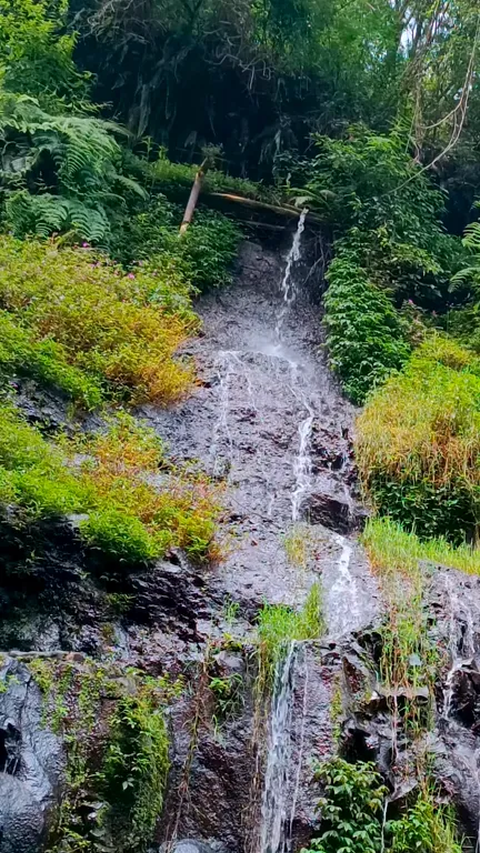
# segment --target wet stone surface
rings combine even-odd
[[[247,242],[241,255],[239,272],[232,287],[202,298],[197,308],[203,319],[203,334],[188,350],[195,359],[201,384],[194,394],[173,410],[159,411],[147,406],[141,412],[182,459],[198,459],[212,476],[226,482],[227,528],[231,537],[227,559],[211,574],[210,583],[253,611],[265,600],[274,603],[300,603],[319,572],[323,570],[322,552],[327,554],[326,562],[332,562],[331,553],[339,550],[337,532],[345,533],[354,528],[357,508],[351,441],[354,411],[332,382],[322,350],[320,309],[298,281],[296,293],[290,292],[291,305],[285,305],[281,286],[285,263],[282,254]],[[284,542],[302,519],[322,523],[318,557],[302,571],[287,558]],[[315,514],[312,507],[322,502],[328,510]],[[345,579],[346,568],[343,562],[338,570]],[[363,573],[366,565],[361,560],[357,572]],[[351,554],[352,565],[357,552]]]

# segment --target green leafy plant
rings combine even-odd
[[[6,152],[0,160],[0,178],[6,190],[6,213],[8,225],[16,236],[36,235],[46,238],[54,232],[71,232],[72,237],[107,247],[110,240],[112,220],[127,209],[126,199],[130,196],[146,199],[146,192],[136,181],[122,173],[122,152],[116,137],[125,131],[113,123],[86,115],[51,114],[43,109],[34,97],[5,91],[0,88],[0,131],[6,144]]]
[[[345,250],[331,263],[327,276],[330,285],[324,297],[325,321],[330,364],[341,380],[344,390],[354,403],[362,403],[370,390],[383,382],[390,373],[401,368],[408,358],[410,348],[407,341],[406,330],[386,294],[370,281],[365,270],[360,267],[354,255]]]
[[[308,850],[320,853],[379,853],[381,847],[383,806],[388,791],[372,762],[361,762],[351,764],[340,758],[336,758],[331,761],[318,767],[314,776],[324,787],[325,795],[318,805],[321,816],[321,833],[311,841]],[[305,847],[303,853],[307,853]]]
[[[179,237],[179,224],[182,220],[183,211],[181,207],[170,202],[164,196],[157,196],[144,210],[122,221],[115,234],[111,246],[111,253],[127,266],[139,260],[153,268],[171,267],[181,272],[185,279],[193,284],[196,289],[202,291],[229,283],[232,263],[236,256],[241,233],[239,228],[226,217],[202,207],[196,211],[194,220],[185,234]]]
[[[121,668],[111,663],[98,663],[88,658],[81,664],[42,658],[29,661],[29,667],[43,695],[44,723],[62,735],[66,748],[65,786],[57,819],[50,828],[47,846],[49,853],[76,853],[80,850],[97,853],[114,850],[131,853],[143,853],[150,842],[156,822],[161,813],[168,769],[168,738],[162,710],[179,690],[163,678],[151,678],[138,670]]]

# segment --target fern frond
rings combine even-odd
[[[463,241],[463,245],[469,249],[474,252],[480,252],[480,222],[473,222],[466,226]]]

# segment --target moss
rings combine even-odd
[[[154,432],[136,423],[132,417],[120,412],[109,423],[109,429],[101,435],[81,435],[77,440],[65,439],[56,443],[46,441],[37,429],[25,423],[11,406],[0,404],[0,503],[21,505],[25,511],[25,521],[74,513],[89,513],[80,525],[80,535],[88,545],[98,548],[111,557],[131,564],[148,561],[161,556],[171,545],[183,548],[193,560],[200,562],[218,558],[219,551],[214,539],[215,523],[220,511],[216,493],[206,477],[171,465],[166,459],[162,445]],[[148,481],[162,469],[162,484],[157,487]],[[79,451],[83,461],[78,463]]]
[[[161,678],[155,680],[138,671],[110,664],[100,664],[88,659],[81,663],[37,659],[28,664],[44,696],[44,722],[62,736],[66,748],[67,760],[65,787],[59,812],[47,845],[48,853],[78,853],[79,849],[94,853],[110,849],[139,853],[147,848],[162,808],[168,765],[168,739],[162,711],[172,695],[177,695],[178,687]]]

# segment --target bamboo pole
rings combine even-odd
[[[202,188],[204,176],[208,169],[208,158],[205,158],[201,164],[195,176],[180,228],[180,236],[184,235],[192,220],[201,190]]]
[[[240,204],[260,211],[262,210],[286,217],[298,218],[301,212],[299,208],[289,205],[276,205],[228,193],[211,192],[207,195],[213,198],[223,199],[226,201]],[[320,218],[313,213],[308,211],[306,219],[312,222],[321,222]]]

